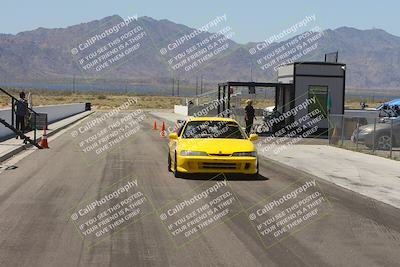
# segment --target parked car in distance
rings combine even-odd
[[[365,144],[369,148],[373,148],[375,142],[375,149],[382,150],[390,150],[391,147],[396,147],[400,146],[400,117],[394,117],[390,118],[383,118],[379,120],[376,124],[369,124],[358,127],[353,133],[350,139],[355,143],[357,142]],[[393,120],[393,125],[391,124]]]

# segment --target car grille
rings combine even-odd
[[[235,169],[237,168],[237,164],[235,163],[219,163],[203,162],[204,163],[200,163],[200,167],[204,169]]]
[[[208,154],[211,156],[231,156],[231,154]]]

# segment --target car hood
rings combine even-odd
[[[221,139],[215,138],[205,138],[201,139],[180,139],[178,143],[178,151],[184,150],[201,151],[206,152],[210,154],[231,154],[235,152],[250,152],[255,151],[255,147],[253,143],[246,139],[235,139],[219,138]]]
[[[391,124],[387,123],[376,123],[376,130],[389,129],[391,128]],[[374,130],[374,124],[367,124],[369,125],[364,125],[359,127],[360,132],[361,131],[365,130],[366,131],[370,131],[370,132]]]

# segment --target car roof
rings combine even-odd
[[[231,118],[217,117],[191,117],[193,118],[189,118],[188,121],[220,121],[231,122],[235,122],[237,121]]]

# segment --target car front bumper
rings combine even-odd
[[[358,133],[358,137],[356,132],[353,132],[352,136],[351,137],[351,141],[354,143],[358,143],[368,145],[373,145],[373,138],[374,138],[373,134],[367,133]]]
[[[257,173],[257,157],[243,157],[221,156],[177,156],[177,171],[184,173],[232,173],[253,174]]]

